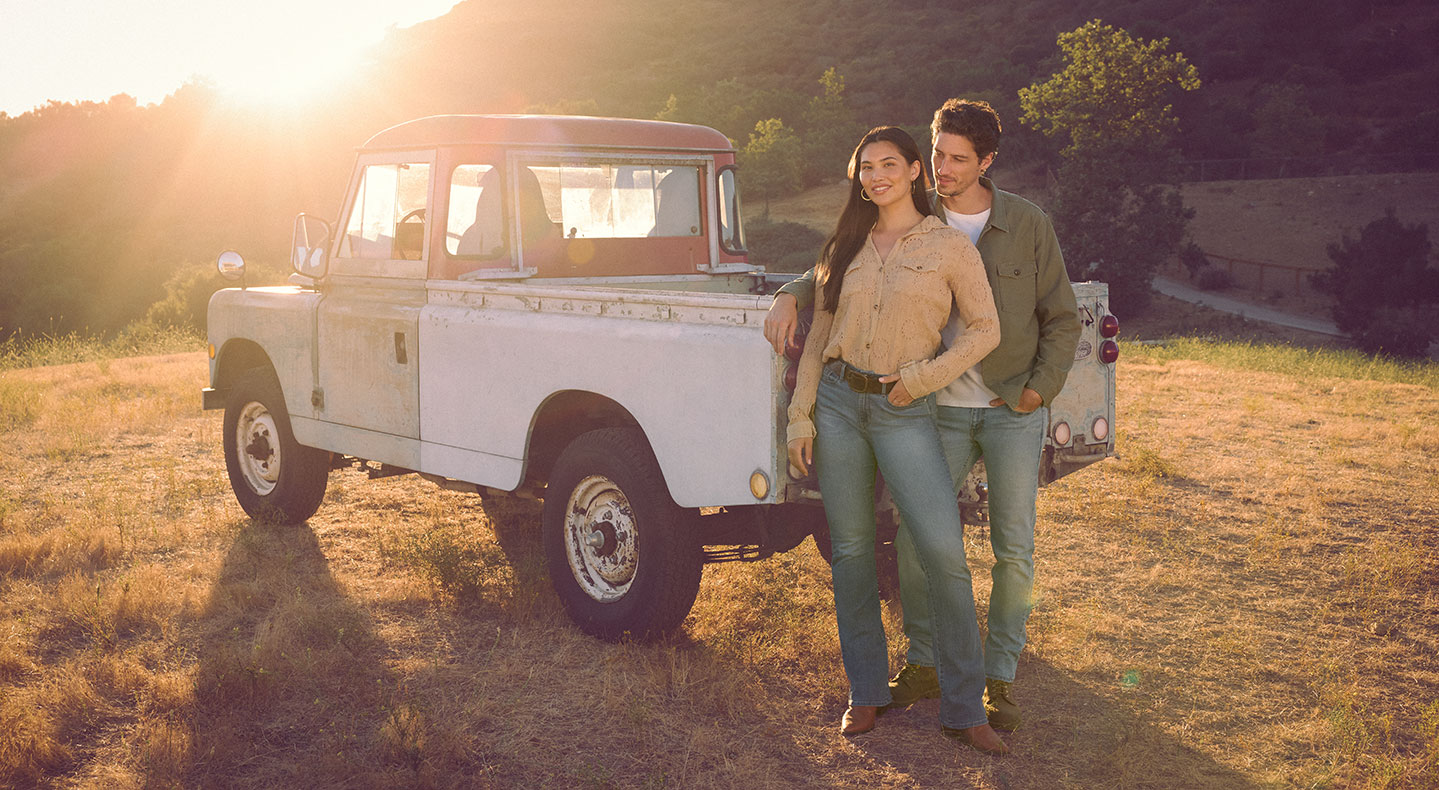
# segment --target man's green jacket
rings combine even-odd
[[[1061,390],[1073,361],[1081,329],[1074,295],[1054,230],[1046,214],[1032,203],[1015,194],[996,189],[990,179],[981,176],[980,184],[993,193],[992,210],[976,245],[982,258],[999,314],[1001,334],[1000,345],[980,362],[984,384],[1012,406],[1018,406],[1024,386],[1037,391],[1047,406]],[[779,289],[795,297],[801,309],[814,303],[814,269]],[[936,212],[943,218],[944,214],[936,199]]]

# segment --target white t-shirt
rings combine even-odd
[[[980,368],[980,363],[976,363],[948,386],[938,391],[936,397],[938,405],[956,407],[988,408],[991,401],[1000,397],[984,384]],[[971,215],[955,213],[941,206],[948,224],[952,227],[965,233],[976,243],[991,213],[988,209],[980,213]],[[963,320],[956,309],[941,333],[946,348],[950,347],[964,331]]]

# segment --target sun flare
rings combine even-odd
[[[267,42],[238,48],[208,75],[223,91],[246,103],[275,104],[296,104],[320,97],[354,74],[362,62],[362,56],[369,43],[311,35],[288,41]]]
[[[372,0],[358,0],[346,6],[344,14],[337,14],[329,4],[302,4],[290,10],[283,25],[274,23],[275,14],[246,18],[230,14],[227,19],[212,19],[210,28],[220,32],[201,72],[222,90],[243,102],[270,105],[291,105],[317,99],[337,89],[346,80],[355,77],[363,66],[366,53],[381,43],[394,28],[437,16],[452,8],[455,0],[416,0],[403,12]],[[263,0],[274,10],[277,0]]]

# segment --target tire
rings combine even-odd
[[[294,438],[279,382],[270,368],[260,367],[243,372],[229,393],[224,414],[224,448],[227,471],[232,488],[243,510],[254,520],[267,523],[296,524],[305,521],[318,509],[326,490],[330,461],[329,452],[298,444]]]
[[[563,450],[552,471],[546,490],[543,514],[544,546],[552,584],[569,617],[587,634],[613,642],[624,638],[653,639],[675,630],[689,613],[697,594],[703,567],[702,551],[685,511],[672,502],[655,458],[642,433],[635,428],[607,428],[584,433]]]

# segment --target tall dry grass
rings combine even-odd
[[[549,591],[532,508],[446,492],[410,477],[368,481],[354,471],[336,472],[320,513],[300,528],[259,527],[244,518],[225,485],[217,414],[197,411],[205,358],[197,354],[0,371],[0,787],[392,788],[1193,787],[1432,787],[1439,764],[1439,602],[1434,581],[1439,564],[1439,393],[1431,379],[1360,375],[1340,361],[1300,370],[1250,350],[1243,365],[1216,348],[1127,348],[1120,367],[1119,457],[1043,490],[1038,535],[1036,607],[1016,689],[1028,719],[1004,760],[962,750],[939,735],[933,701],[885,715],[875,733],[847,741],[835,732],[845,696],[826,568],[811,545],[758,564],[708,567],[697,606],[681,632],[658,644],[603,644],[576,633]],[[982,608],[987,599],[987,535],[973,529],[968,540]],[[893,661],[902,661],[898,603],[887,602]]]

